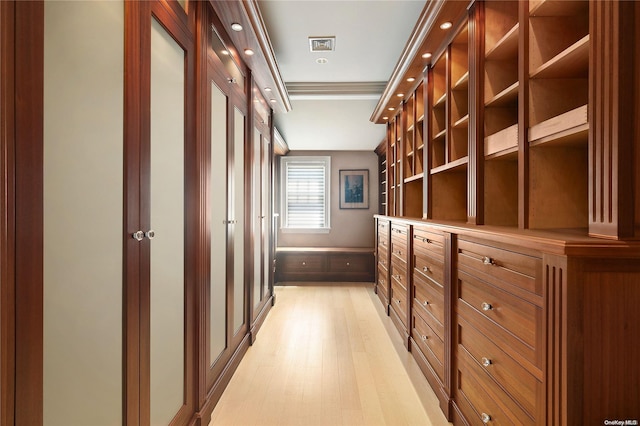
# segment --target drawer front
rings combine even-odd
[[[458,267],[489,282],[506,288],[513,287],[542,297],[542,282],[541,278],[542,266],[542,258],[507,250],[499,247],[491,246],[460,239],[458,243]]]
[[[395,282],[403,287],[404,291],[407,292],[407,282],[406,269],[405,265],[395,259],[391,262],[390,275],[390,279],[392,283]]]
[[[341,253],[343,254],[333,254],[329,256],[328,262],[329,272],[373,272],[373,253],[359,254],[360,255]]]
[[[418,227],[414,227],[412,233],[412,239],[414,251],[421,253],[425,256],[433,256],[441,262],[444,262],[444,253],[445,237],[441,234],[423,229]]]
[[[456,401],[470,425],[481,425],[485,423],[493,425],[536,425],[535,419],[532,418],[494,382],[492,378],[468,355],[464,349],[458,349],[458,361]]]
[[[389,245],[389,239],[388,234],[382,234],[378,233],[377,236],[377,247],[387,249]]]
[[[444,264],[434,258],[424,256],[414,252],[414,275],[422,276],[425,280],[432,280],[441,285],[444,285]]]
[[[391,239],[391,252],[392,258],[396,258],[406,262],[408,257],[408,253],[406,241],[397,239]]]
[[[433,288],[438,284],[422,280],[414,276],[413,286],[414,290],[414,298],[413,302],[414,309],[424,320],[428,322],[440,337],[442,339],[444,339],[444,296],[442,288]]]
[[[378,220],[377,227],[377,232],[379,236],[381,235],[388,236],[389,234],[389,222],[385,220]]]
[[[419,315],[413,314],[412,316],[413,328],[412,333],[414,340],[433,368],[442,382],[444,381],[444,368],[443,364],[444,356],[444,344],[440,337],[433,330]]]
[[[388,275],[388,271],[387,271],[379,266],[378,269],[377,286],[378,292],[382,292],[384,295],[387,300],[388,298],[389,288]]]
[[[324,270],[324,256],[319,254],[292,253],[290,254],[283,254],[281,258],[281,265],[283,272],[320,272]]]
[[[462,271],[459,271],[458,282],[458,290],[457,313],[471,323],[477,326],[485,335],[490,336],[498,342],[500,347],[506,348],[510,354],[514,351],[535,366],[540,366],[539,355],[536,350],[539,335],[542,329],[542,309],[534,305],[482,281]]]
[[[463,319],[459,317],[458,330],[458,344],[465,348],[475,362],[515,399],[531,416],[535,416],[536,398],[536,390],[540,382],[528,371],[499,348],[488,338]]]
[[[407,330],[407,295],[406,291],[402,286],[398,285],[396,281],[392,279],[391,286],[391,300],[390,304],[394,310],[400,318],[403,324]]]
[[[385,247],[378,246],[378,264],[382,265],[383,266],[387,269],[389,268],[388,263],[389,261],[387,248]]]

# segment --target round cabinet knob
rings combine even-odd
[[[495,265],[495,261],[490,257],[484,257],[483,260],[483,264],[488,265]]]
[[[481,305],[483,311],[489,311],[493,309],[492,305],[488,303],[484,302]]]
[[[482,413],[481,416],[482,422],[486,424],[490,422],[491,420],[491,416],[485,413]]]
[[[424,342],[425,341],[429,338],[425,335],[422,335],[421,338]]]
[[[429,304],[429,303],[426,299],[424,302],[423,300],[423,305],[426,306],[430,305]]]
[[[431,272],[430,268],[428,266],[424,266],[423,269],[424,272]]]
[[[483,357],[482,360],[482,365],[485,367],[489,367],[492,363],[493,362],[489,359],[485,357]]]
[[[150,240],[152,240],[155,236],[155,231],[153,230],[148,230],[145,234],[146,237]]]
[[[304,260],[302,263],[302,266],[306,266],[306,262]]]
[[[346,266],[350,266],[350,263],[348,262],[347,261]]]
[[[143,240],[145,235],[143,231],[138,231],[132,234],[132,238],[138,241],[142,241]]]

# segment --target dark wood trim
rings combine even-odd
[[[38,425],[43,423],[43,167],[43,137],[44,5],[41,1],[15,2],[15,140],[20,141],[15,148],[15,282],[16,286],[15,359],[15,425]]]
[[[484,31],[485,27],[484,12],[484,3],[476,1],[469,11],[468,31],[469,61],[469,87],[468,91],[469,103],[469,131],[468,136],[469,144],[467,181],[468,179],[467,208],[467,223],[479,225],[485,223],[484,194],[484,74],[484,56],[485,48]]]
[[[0,2],[0,173],[2,185],[0,187],[0,380],[0,424],[10,425],[14,424],[15,388],[15,290],[15,181],[15,76],[14,72],[15,56],[15,36],[15,2]]]
[[[520,229],[525,229],[529,228],[529,144],[528,139],[529,117],[529,54],[518,54],[518,79],[519,83],[518,90],[518,189],[518,225]],[[529,7],[528,2],[519,2],[519,27],[518,52],[528,52],[529,44]]]
[[[124,163],[124,213],[125,233],[123,239],[125,263],[124,274],[124,371],[123,413],[125,424],[129,426],[140,425],[140,417],[140,327],[139,309],[140,303],[140,244],[130,236],[141,229],[140,222],[140,155],[142,100],[142,94],[139,79],[142,72],[140,58],[142,54],[142,18],[143,2],[125,2],[125,60],[124,135],[125,158]]]
[[[249,335],[250,335],[250,344],[252,345],[257,339],[257,335],[269,313],[273,305],[273,296],[270,295],[269,297],[266,297],[260,308],[256,314],[255,313],[255,318],[252,323]]]
[[[634,168],[639,168],[633,152],[637,142],[634,132],[635,121],[628,118],[637,116],[635,90],[638,70],[632,58],[638,53],[637,40],[627,34],[635,34],[637,2],[617,1],[600,1],[590,0],[590,28],[590,69],[592,77],[589,81],[589,161],[592,172],[589,183],[589,235],[615,239],[635,237],[635,199],[638,195],[634,180]]]

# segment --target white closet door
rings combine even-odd
[[[185,200],[184,189],[185,103],[185,52],[154,18],[151,27],[151,122],[150,145],[150,223],[155,235],[151,241],[150,264],[150,313],[151,317],[150,340],[150,367],[151,425],[168,425],[184,403],[185,339],[185,305],[184,270],[185,223],[184,218]]]
[[[44,278],[43,425],[122,425],[123,373],[123,165],[124,5],[121,1],[62,2],[48,1],[44,4]]]

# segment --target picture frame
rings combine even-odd
[[[339,170],[339,185],[340,189],[339,194],[340,198],[339,203],[339,209],[369,209],[369,169],[355,169],[353,170]]]

